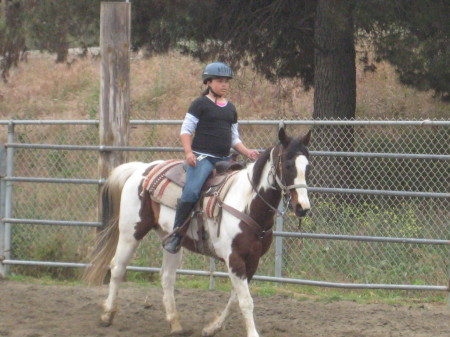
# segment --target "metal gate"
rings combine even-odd
[[[289,134],[296,134],[314,128],[310,150],[313,169],[309,190],[312,207],[311,216],[300,223],[294,216],[277,217],[274,244],[262,259],[255,280],[345,288],[449,291],[450,230],[449,221],[449,141],[450,121],[311,121],[286,121]],[[130,160],[145,161],[182,157],[178,134],[181,121],[131,121],[130,147],[112,147],[98,146],[98,121],[16,120],[0,122],[5,145],[0,148],[0,274],[5,275],[12,269],[28,268],[24,266],[84,268],[93,228],[101,225],[97,220],[97,192],[103,181],[97,178],[97,162],[100,151],[128,151]],[[240,134],[247,147],[262,149],[275,145],[278,121],[240,121]],[[186,253],[180,274],[209,276],[213,287],[215,277],[227,277],[225,267],[211,259]],[[160,242],[151,236],[138,250],[131,270],[158,272],[161,260]]]

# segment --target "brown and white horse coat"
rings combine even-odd
[[[310,207],[307,191],[306,179],[309,163],[307,146],[309,142],[310,132],[304,137],[292,139],[286,135],[284,128],[279,131],[280,144],[265,151],[255,163],[251,163],[244,169],[235,173],[227,193],[222,201],[228,206],[251,217],[257,223],[250,225],[223,209],[219,224],[216,217],[206,217],[202,223],[207,234],[208,249],[198,249],[201,242],[199,222],[193,218],[182,244],[187,249],[220,258],[227,266],[233,288],[229,301],[221,315],[203,329],[202,336],[211,336],[221,329],[232,305],[237,302],[243,314],[248,337],[258,337],[253,315],[253,302],[249,289],[249,283],[257,269],[260,258],[269,248],[272,241],[272,229],[277,208],[283,196],[289,199],[293,210],[297,216],[304,216]],[[143,183],[150,171],[164,161],[158,161],[148,164],[135,162],[124,164],[114,169],[103,189],[103,202],[104,220],[111,220],[98,241],[91,267],[87,270],[85,279],[93,283],[102,283],[109,263],[111,267],[111,278],[109,286],[109,294],[104,304],[104,310],[101,320],[106,325],[111,324],[114,317],[119,284],[123,279],[126,269],[141,239],[153,228],[161,238],[172,231],[175,213],[174,209],[156,201],[147,189],[143,188]],[[164,251],[161,275],[163,291],[163,302],[172,333],[182,331],[175,304],[174,289],[176,270],[180,265],[182,253],[172,254]]]

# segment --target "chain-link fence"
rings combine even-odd
[[[431,286],[431,290],[448,290],[450,249],[449,202],[449,144],[450,122],[384,121],[286,121],[288,134],[299,135],[312,128],[311,159],[313,168],[309,183],[309,192],[312,208],[308,217],[301,221],[288,213],[283,219],[277,219],[276,237],[270,251],[262,258],[257,275],[275,279],[326,281],[332,286],[343,284],[396,285]],[[39,265],[39,270],[48,273],[63,273],[65,277],[76,276],[76,268],[58,268],[41,262],[58,262],[62,265],[81,266],[86,261],[97,218],[97,195],[100,184],[97,173],[98,157],[98,125],[96,121],[49,122],[24,121],[9,124],[7,147],[13,165],[8,166],[2,180],[3,223],[0,229],[6,258],[4,264],[16,273],[29,273],[31,268],[22,264]],[[182,158],[179,140],[180,121],[131,121],[130,144],[137,151],[129,151],[129,160],[149,162],[158,159]],[[240,135],[247,147],[263,149],[277,144],[278,123],[273,121],[240,121]],[[159,267],[162,260],[160,241],[151,233],[141,245],[133,262],[134,267]],[[182,268],[209,271],[211,259],[186,252]],[[217,263],[217,271],[225,271],[224,265]],[[158,147],[157,151],[145,151],[145,147]],[[0,127],[7,133],[6,121]],[[10,232],[11,241],[5,243]]]

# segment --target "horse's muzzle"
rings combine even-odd
[[[299,217],[305,217],[307,214],[309,210],[310,209],[303,209],[300,204],[297,204],[295,207],[295,215]]]

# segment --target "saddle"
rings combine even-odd
[[[220,161],[216,163],[214,169],[206,181],[203,186],[202,191],[206,191],[217,186],[221,185],[226,178],[228,173],[229,173],[243,169],[244,165],[241,163],[231,159],[226,161]],[[165,177],[182,188],[185,184],[186,180],[186,175],[187,163],[183,161],[182,165],[173,166],[165,173]]]
[[[186,173],[187,163],[182,160],[170,160],[157,165],[151,169],[144,180],[142,187],[149,192],[151,198],[155,201],[171,208],[176,209],[177,200],[181,195],[182,189],[186,181]],[[230,187],[233,175],[243,168],[243,164],[233,159],[226,161],[221,161],[216,164],[215,168],[206,181],[202,189],[202,195],[200,204],[206,205],[210,205],[210,208],[204,210],[209,217],[214,217],[215,211],[211,208],[217,205],[212,205],[212,201],[206,199],[219,192],[224,196]]]
[[[202,188],[201,197],[194,210],[198,226],[197,234],[199,239],[195,244],[195,249],[199,252],[217,258],[213,249],[207,239],[209,235],[204,225],[205,218],[214,219],[218,225],[217,230],[217,236],[220,232],[221,202],[224,198],[230,187],[235,176],[245,165],[233,160],[217,162],[213,171]],[[157,165],[151,169],[143,180],[141,196],[143,196],[144,191],[148,191],[150,198],[157,202],[173,209],[176,209],[177,201],[181,194],[186,181],[186,171],[187,165],[185,161],[179,160],[170,160]],[[188,229],[184,224],[180,229],[184,232]],[[190,221],[190,219],[185,222],[186,226]],[[173,233],[164,238],[168,239]],[[143,202],[148,199],[142,198]]]

